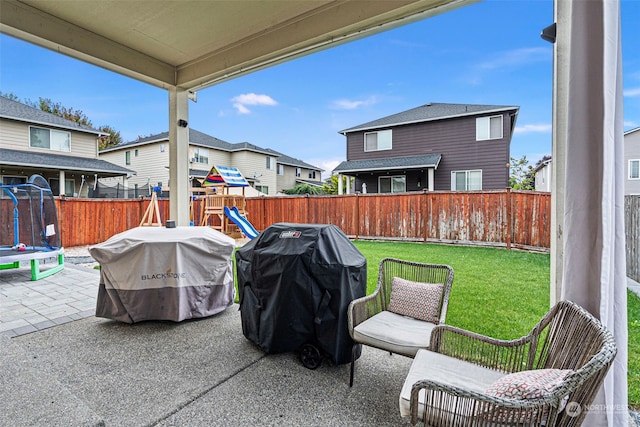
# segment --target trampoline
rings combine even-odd
[[[32,175],[27,183],[0,185],[0,270],[19,268],[22,262],[29,262],[31,267],[31,280],[38,280],[61,271],[64,267],[64,251],[60,244],[60,240],[56,209],[52,192],[46,180],[41,175]],[[52,258],[56,260],[56,264],[52,267],[40,270],[40,261]]]

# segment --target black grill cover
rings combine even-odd
[[[347,308],[352,300],[366,295],[366,259],[338,227],[330,225],[279,223],[271,226],[236,252],[238,286],[243,334],[267,353],[279,353],[297,351],[307,342],[315,345],[336,364],[350,363],[353,343],[348,331]]]

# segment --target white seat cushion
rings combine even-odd
[[[401,391],[399,399],[400,412],[402,417],[410,417],[410,409],[411,391],[413,384],[421,380],[429,380],[482,393],[493,383],[507,374],[493,370],[468,362],[427,350],[419,350],[414,359]],[[422,413],[424,401],[424,392],[419,395],[419,413]]]
[[[367,345],[387,350],[391,352],[408,356],[413,357],[420,348],[428,348],[432,329],[437,325],[431,323],[404,316],[387,311],[383,311],[363,322],[354,328],[354,337],[356,341]]]

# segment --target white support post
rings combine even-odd
[[[188,110],[188,91],[178,87],[171,87],[169,91],[169,171],[170,203],[170,218],[163,218],[174,220],[178,226],[189,226],[189,194],[188,153],[189,145]]]

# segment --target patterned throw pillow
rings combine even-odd
[[[387,310],[398,314],[433,323],[438,323],[439,319],[439,310],[444,284],[438,284],[415,282],[396,277],[392,277],[390,302]]]
[[[521,400],[542,398],[547,395],[570,374],[573,370],[547,369],[539,369],[513,373],[505,376],[496,381],[485,390],[488,395],[504,398]],[[517,422],[525,423],[533,421],[538,416],[538,411],[534,409],[523,411],[518,411],[517,415],[511,411],[504,409],[496,411],[490,411],[487,413],[492,413],[494,421],[508,422],[513,422],[515,417],[519,418]],[[560,404],[560,410],[564,409],[568,395]]]

